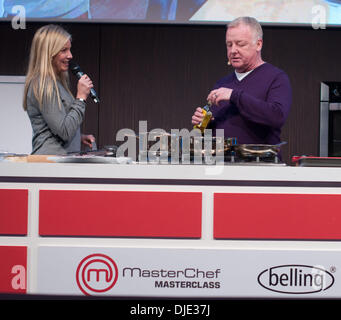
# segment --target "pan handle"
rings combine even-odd
[[[269,149],[261,150],[255,150],[249,149],[245,147],[243,147],[243,151],[246,152],[255,153],[262,154],[267,152],[274,153],[272,154],[277,155],[277,152],[270,148]]]

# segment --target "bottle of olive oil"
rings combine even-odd
[[[212,113],[210,110],[211,104],[212,106],[211,102],[207,102],[207,104],[202,108],[202,112],[204,116],[203,120],[198,124],[193,127],[201,130],[201,133],[205,133],[204,132],[208,124],[212,117]]]

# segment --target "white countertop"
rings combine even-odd
[[[341,182],[341,168],[329,167],[309,167],[277,166],[225,165],[221,166],[209,165],[200,165],[138,164],[101,164],[59,163],[22,163],[0,162],[0,177],[26,177],[81,178],[122,179],[146,179],[189,180],[235,180],[258,181],[293,181],[324,182]]]

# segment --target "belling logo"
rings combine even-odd
[[[334,283],[334,276],[323,268],[318,266],[298,265],[281,265],[272,267],[261,272],[258,277],[259,284],[266,289],[279,293],[292,294],[309,294],[324,291],[330,288]]]

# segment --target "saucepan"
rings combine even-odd
[[[164,132],[151,131],[153,132],[146,132],[139,135],[132,135],[138,142],[139,154],[148,154],[148,156],[153,156],[157,157],[168,154],[169,158],[171,155],[180,157],[184,154],[196,155],[209,156],[215,155],[216,153],[225,155],[231,152],[233,146],[237,144],[237,139],[233,137],[229,138],[205,136],[189,136]]]
[[[148,158],[153,159],[156,161],[158,157],[162,157],[167,160],[170,155],[172,150],[176,146],[175,142],[178,142],[176,135],[171,134],[166,132],[156,130],[149,132],[143,132],[138,135],[136,134],[125,134],[124,136],[130,139],[135,140],[133,145],[129,146],[131,147],[135,146],[137,154],[139,154],[139,159],[144,159],[145,162]]]
[[[224,154],[224,155],[228,154],[232,151],[232,147],[237,144],[237,138],[233,137],[226,138],[222,137],[198,136],[194,137],[192,135],[189,139],[189,150],[191,155],[200,154],[200,153],[204,156],[210,156],[218,154]],[[182,139],[182,146],[185,150],[184,145],[185,141]]]

